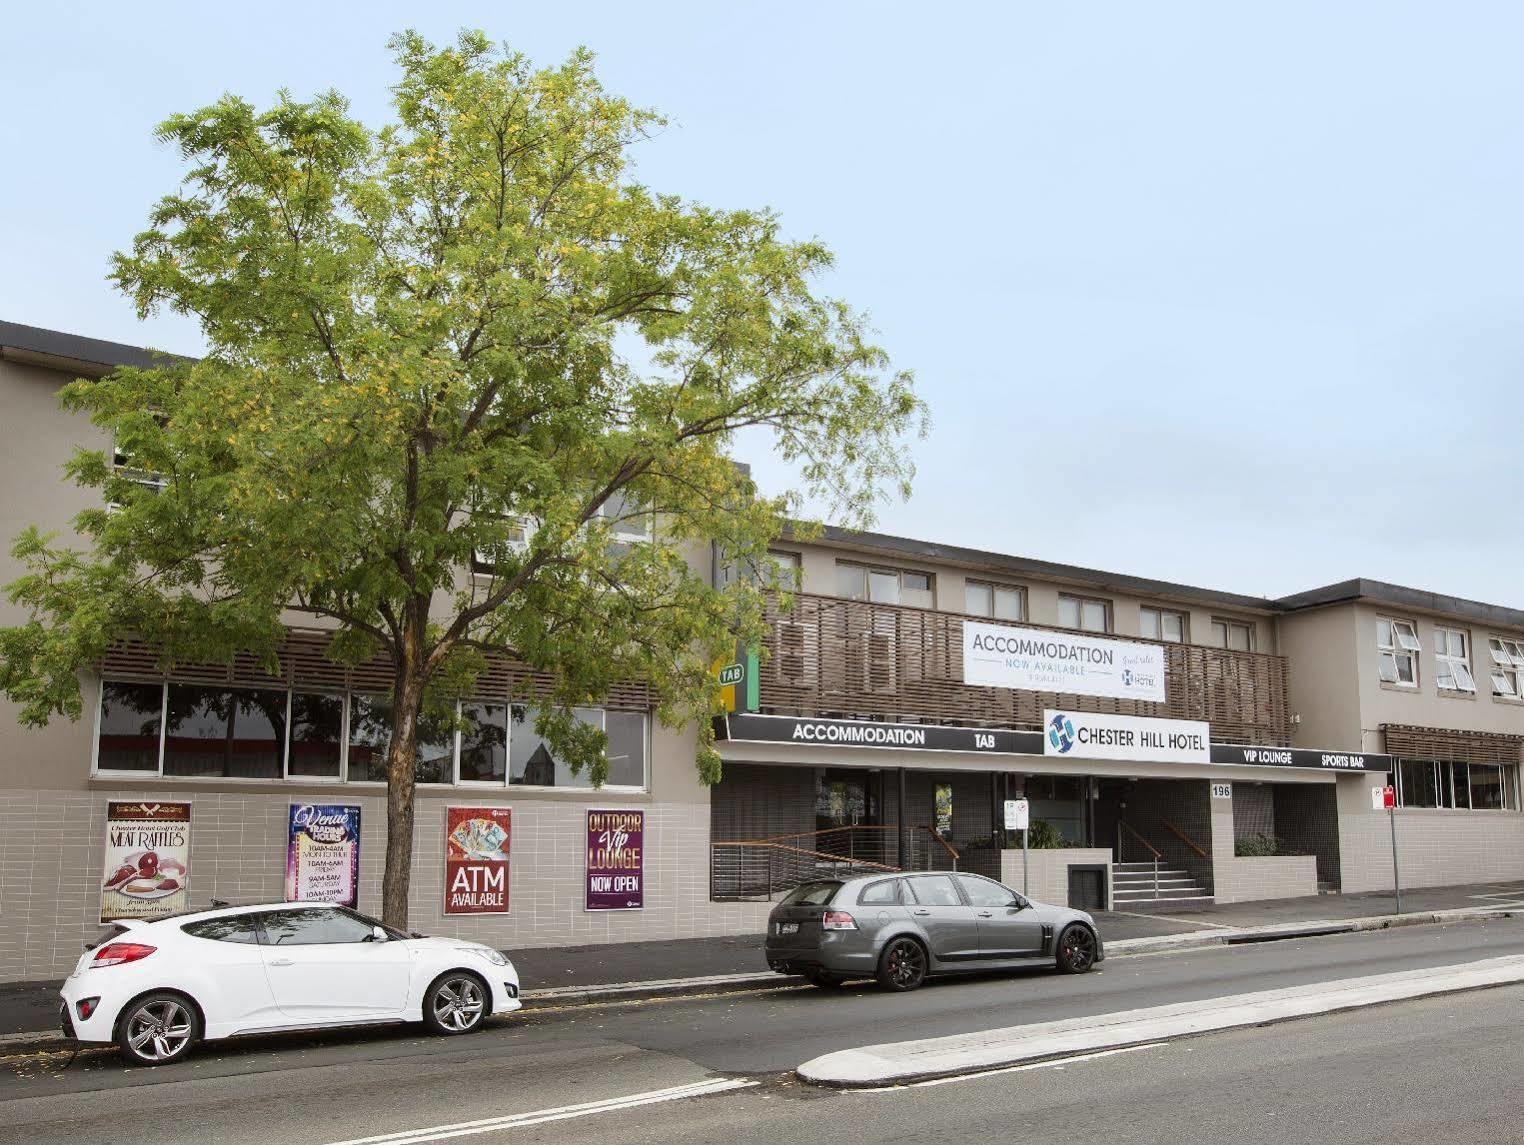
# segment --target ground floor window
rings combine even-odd
[[[384,782],[392,716],[390,696],[382,694],[322,692],[157,681],[103,680],[101,687],[95,746],[96,773],[165,777]],[[586,772],[575,776],[536,732],[534,707],[472,699],[458,705],[453,716],[422,718],[414,774],[420,784],[457,784],[592,789]],[[601,728],[607,737],[608,787],[626,790],[647,789],[648,721],[644,711],[577,709],[577,719]]]
[[[1398,804],[1405,807],[1474,810],[1519,810],[1518,766],[1456,761],[1427,761],[1399,760],[1396,781]]]

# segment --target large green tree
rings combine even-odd
[[[0,687],[31,724],[81,713],[79,674],[126,633],[159,648],[165,667],[252,651],[273,664],[287,620],[316,618],[336,631],[330,655],[355,662],[383,656],[393,675],[383,916],[405,926],[411,865],[417,733],[499,653],[554,681],[538,702],[537,728],[571,765],[603,781],[605,736],[572,715],[623,681],[647,684],[664,723],[699,722],[698,771],[712,783],[720,770],[707,727],[716,687],[706,667],[725,647],[761,636],[762,597],[743,579],[718,590],[693,555],[715,541],[725,562],[765,565],[767,546],[806,497],[846,522],[866,521],[877,498],[909,487],[907,439],[925,420],[908,375],[894,372],[852,308],[817,292],[831,255],[819,242],[786,242],[771,212],[714,209],[645,188],[629,175],[630,150],[663,121],[602,89],[586,51],[544,70],[470,32],[446,49],[407,33],[396,38],[395,122],[372,131],[332,92],[303,103],[282,92],[267,111],[234,97],[166,121],[158,132],[189,164],[181,189],[163,198],[112,276],[144,317],[166,308],[199,320],[206,356],[71,383],[62,399],[109,431],[133,471],[90,449],[72,459],[72,477],[102,491],[103,507],[80,515],[81,550],[29,529],[13,547],[28,571],[8,588],[30,619],[0,632]],[[737,435],[755,426],[800,476],[796,491],[763,497],[731,456]],[[649,542],[623,543],[624,534],[653,522]],[[159,474],[161,489],[132,479]]]

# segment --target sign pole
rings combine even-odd
[[[1028,898],[1029,892],[1029,851],[1028,847],[1029,829],[1024,827],[1023,832],[1023,896]]]
[[[1395,807],[1394,802],[1388,804],[1392,846],[1394,877],[1394,891],[1396,906],[1396,914],[1402,914],[1402,908],[1397,844],[1395,824]]]

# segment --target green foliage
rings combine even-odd
[[[1274,837],[1259,833],[1251,833],[1235,840],[1235,856],[1240,857],[1268,857],[1286,853],[1281,850],[1279,842]]]
[[[0,633],[0,687],[30,724],[81,712],[77,674],[124,632],[160,647],[166,665],[251,651],[272,662],[287,619],[335,627],[338,658],[389,657],[399,682],[390,771],[410,831],[413,734],[419,709],[469,685],[490,650],[512,655],[555,681],[537,727],[574,769],[605,778],[604,737],[571,716],[624,680],[645,681],[672,727],[713,711],[717,686],[706,669],[716,654],[762,635],[761,594],[745,581],[718,591],[705,582],[711,540],[724,561],[766,566],[766,547],[810,494],[845,524],[866,524],[885,489],[905,493],[912,472],[903,438],[924,427],[925,408],[849,306],[813,292],[832,258],[818,241],[786,242],[772,213],[709,208],[649,190],[628,177],[629,150],[663,121],[602,89],[585,50],[545,70],[471,32],[443,50],[410,33],[396,37],[395,122],[372,131],[332,92],[302,103],[282,92],[266,111],[231,95],[159,127],[189,166],[182,188],[161,200],[130,251],[114,257],[113,278],[144,316],[164,308],[199,319],[208,354],[70,384],[65,406],[88,414],[161,490],[135,481],[99,451],[80,451],[69,472],[115,506],[78,517],[83,551],[29,529],[14,546],[27,571],[8,590],[31,618]],[[803,476],[800,490],[764,498],[730,456],[737,433],[756,427]],[[653,541],[623,544],[613,536],[629,505],[657,514]],[[712,783],[720,771],[703,718],[698,769]],[[492,574],[472,576],[473,552],[487,558]]]
[[[1059,831],[1047,820],[1039,819],[1031,823],[1028,832],[1028,848],[1033,850],[1048,849],[1059,849],[1065,847],[1065,842]]]

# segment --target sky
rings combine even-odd
[[[410,26],[440,43],[473,26],[549,65],[581,43],[595,49],[604,86],[667,115],[672,124],[635,154],[641,182],[719,207],[773,207],[790,237],[823,239],[838,259],[822,289],[866,311],[897,368],[911,369],[932,416],[910,501],[882,505],[878,531],[1273,597],[1358,575],[1524,608],[1524,67],[1524,4],[1371,2],[988,4],[738,2],[321,4],[269,0],[261,5],[37,3],[9,13],[0,63],[0,319],[188,353],[202,348],[196,326],[169,314],[142,323],[104,278],[110,252],[127,247],[156,198],[177,186],[182,163],[151,134],[157,121],[235,92],[263,106],[283,86],[299,96],[337,87],[369,124],[385,122],[395,72],[385,41]],[[762,486],[776,492],[792,477],[755,442],[741,445]]]

